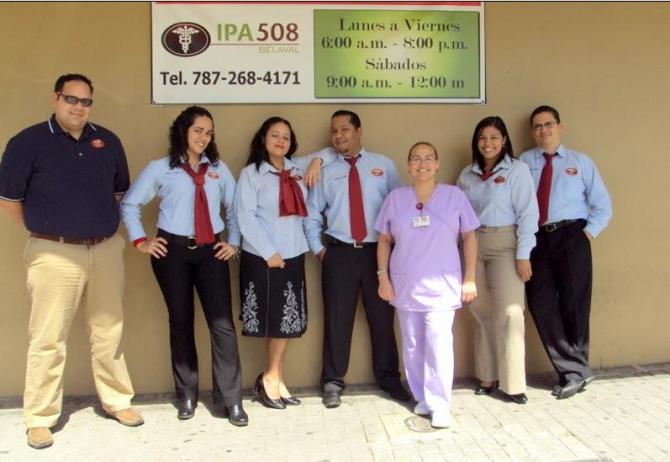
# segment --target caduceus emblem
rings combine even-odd
[[[173,55],[183,58],[197,55],[204,52],[210,46],[211,38],[206,28],[198,24],[190,22],[179,22],[171,25],[165,28],[161,37],[161,42],[166,51]]]
[[[175,34],[178,34],[181,47],[184,54],[188,54],[189,49],[192,42],[192,36],[200,32],[200,31],[192,27],[188,26],[180,26],[170,31]]]

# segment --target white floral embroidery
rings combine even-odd
[[[258,306],[257,297],[255,291],[255,286],[253,282],[250,282],[248,287],[244,292],[245,299],[242,308],[242,312],[244,328],[245,331],[251,333],[257,333],[259,330],[259,322],[257,318]]]
[[[306,282],[302,281],[301,286],[301,302],[302,324],[302,328],[303,332],[306,329],[307,323],[306,302],[305,304],[305,283]]]
[[[287,289],[282,292],[286,298],[286,301],[283,308],[283,313],[284,313],[280,327],[281,332],[288,334],[301,332],[302,325],[298,310],[298,305],[291,281],[287,283]]]

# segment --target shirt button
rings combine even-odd
[[[84,154],[80,152],[79,154],[78,152],[78,156],[80,157],[83,157]]]

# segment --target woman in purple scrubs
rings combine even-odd
[[[375,229],[380,233],[377,252],[379,283],[379,295],[396,307],[401,328],[405,371],[410,388],[417,402],[414,412],[419,415],[431,415],[431,426],[438,428],[449,427],[451,422],[450,412],[453,375],[453,336],[451,331],[455,310],[476,297],[475,270],[477,247],[475,231],[480,224],[465,194],[456,187],[438,183],[435,178],[439,165],[437,150],[429,142],[418,142],[409,150],[408,167],[414,185],[396,189],[387,196],[375,223]],[[459,253],[459,240],[463,247],[464,267],[462,271]]]

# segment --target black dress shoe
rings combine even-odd
[[[326,408],[338,408],[341,404],[340,391],[329,391],[322,394],[322,402]]]
[[[554,385],[554,386],[551,393],[554,396],[558,396],[560,393],[562,388],[562,384],[561,386],[559,382],[558,384]]]
[[[412,396],[403,386],[399,385],[398,386],[385,390],[384,390],[387,395],[394,400],[402,402],[407,402],[412,400]]]
[[[197,400],[186,399],[179,402],[177,414],[178,419],[182,420],[186,420],[191,418],[194,416],[195,410],[197,406]]]
[[[257,397],[265,406],[270,408],[277,409],[286,409],[286,404],[280,399],[273,399],[268,396],[264,386],[263,379],[263,373],[260,373],[256,380],[254,390]]]
[[[517,404],[525,404],[529,401],[528,400],[527,396],[523,393],[519,393],[521,394],[507,394],[507,398],[511,401]]]
[[[567,384],[562,387],[556,399],[564,399],[569,398],[573,396],[577,393],[585,386],[586,382],[582,379],[572,379],[567,382]]]
[[[294,406],[302,404],[300,399],[293,396],[288,396],[290,397],[281,397],[281,400],[285,405],[290,406]]]
[[[494,381],[491,385],[487,386],[484,386],[480,383],[478,387],[476,389],[474,393],[476,395],[489,395],[495,391],[498,387],[499,386],[498,381]]]
[[[584,379],[584,385],[579,391],[579,393],[586,391],[586,386],[589,384],[596,378],[595,375],[592,375],[592,376],[585,378]]]
[[[234,404],[236,405],[227,406],[225,410],[225,414],[228,418],[231,424],[238,426],[247,426],[249,421],[247,413],[244,410],[241,404]]]

